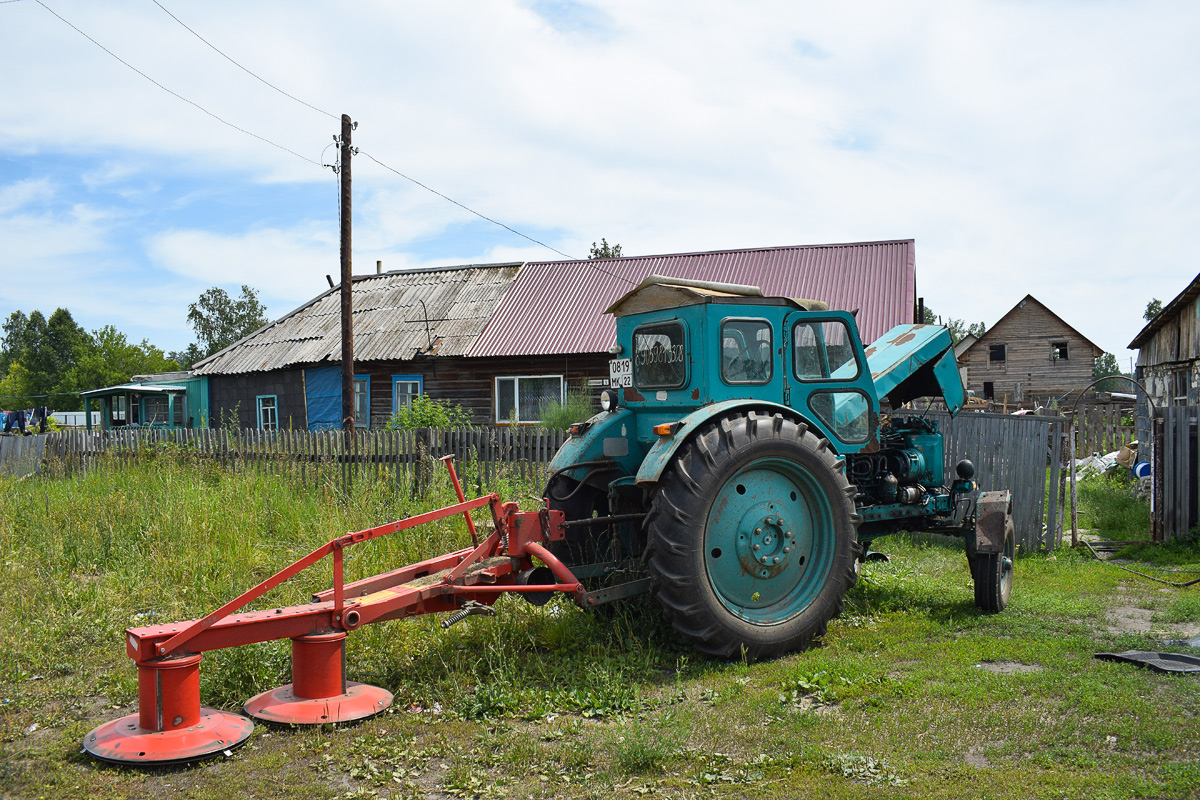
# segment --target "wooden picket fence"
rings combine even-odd
[[[11,434],[9,435],[0,435],[0,474],[20,476],[41,474],[48,435],[29,435]]]
[[[1136,439],[1136,430],[1133,424],[1126,425],[1122,424],[1124,416],[1132,423],[1132,409],[1113,404],[1101,404],[1078,408],[1076,419],[1076,451],[1081,459],[1093,454],[1107,454],[1118,450]]]
[[[540,487],[547,477],[549,463],[567,435],[564,431],[523,428],[431,428],[408,431],[355,431],[349,441],[342,431],[287,431],[204,429],[140,429],[58,432],[45,435],[44,456],[49,469],[57,475],[85,471],[102,462],[128,463],[165,453],[215,463],[230,471],[252,471],[269,474],[287,474],[309,484],[333,483],[346,488],[365,478],[417,486],[430,479],[438,458],[452,454],[463,484],[478,492],[504,478]]]
[[[26,471],[63,475],[87,470],[100,463],[127,464],[164,454],[219,465],[225,470],[287,475],[311,485],[328,485],[347,490],[360,481],[383,481],[419,491],[441,469],[435,459],[452,454],[466,493],[479,494],[505,480],[521,486],[517,491],[540,492],[546,481],[550,462],[568,434],[562,431],[504,427],[428,429],[412,431],[356,431],[348,442],[342,431],[282,431],[206,429],[141,429],[57,432],[38,437],[43,453],[25,458]],[[1018,540],[1025,549],[1048,550],[1061,544],[1064,518],[1062,463],[1068,455],[1067,418],[989,414],[961,414],[952,420],[944,412],[930,411],[946,436],[946,476],[952,478],[956,461],[969,457],[976,466],[976,478],[982,489],[1011,489]],[[13,473],[0,458],[0,472]],[[0,457],[7,451],[0,442]],[[8,445],[10,453],[19,445]]]

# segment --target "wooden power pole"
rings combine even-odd
[[[352,434],[355,423],[352,302],[352,229],[351,198],[351,159],[354,151],[351,145],[351,132],[355,126],[348,115],[343,114],[341,118],[340,157],[340,258],[341,275],[340,296],[342,388],[342,404],[343,428],[347,435]]]

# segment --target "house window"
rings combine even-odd
[[[1068,360],[1068,342],[1053,342],[1051,345],[1051,360]]]
[[[1177,369],[1172,374],[1172,405],[1179,406],[1186,406],[1188,403],[1188,397],[1190,373],[1188,369]]]
[[[256,396],[257,420],[257,427],[260,429],[271,430],[278,430],[278,408],[276,395]]]
[[[549,403],[562,403],[564,399],[564,378],[560,375],[497,377],[495,381],[496,412],[495,421],[500,424],[507,423],[527,424],[541,421],[541,413]]]
[[[989,346],[989,363],[1002,363],[1006,362],[1006,344],[993,344]]]
[[[370,424],[370,375],[354,375],[354,415],[356,428],[368,428]]]
[[[413,400],[423,394],[423,378],[419,375],[392,375],[393,395],[393,413],[397,412],[402,408],[411,407]]]

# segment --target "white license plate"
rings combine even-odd
[[[632,387],[632,360],[629,358],[613,359],[609,361],[610,377],[610,385],[613,387]]]

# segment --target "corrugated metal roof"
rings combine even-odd
[[[353,278],[354,361],[409,360],[419,352],[448,356],[466,355],[520,269],[519,263],[386,273]],[[341,360],[340,291],[335,287],[272,323],[197,364],[192,369],[198,375],[234,374],[278,369],[296,365]]]
[[[759,286],[765,295],[822,300],[832,309],[859,310],[857,321],[863,341],[870,342],[897,324],[912,322],[916,297],[915,274],[915,244],[912,239],[875,242],[765,248],[583,261],[532,262],[524,266],[469,355],[479,357],[604,352],[615,342],[615,320],[603,310],[650,274]]]
[[[1200,295],[1200,273],[1194,280],[1178,295],[1163,307],[1160,313],[1147,323],[1144,327],[1135,337],[1128,346],[1129,349],[1141,349],[1157,331],[1166,325],[1168,321],[1178,315],[1186,304]]]

